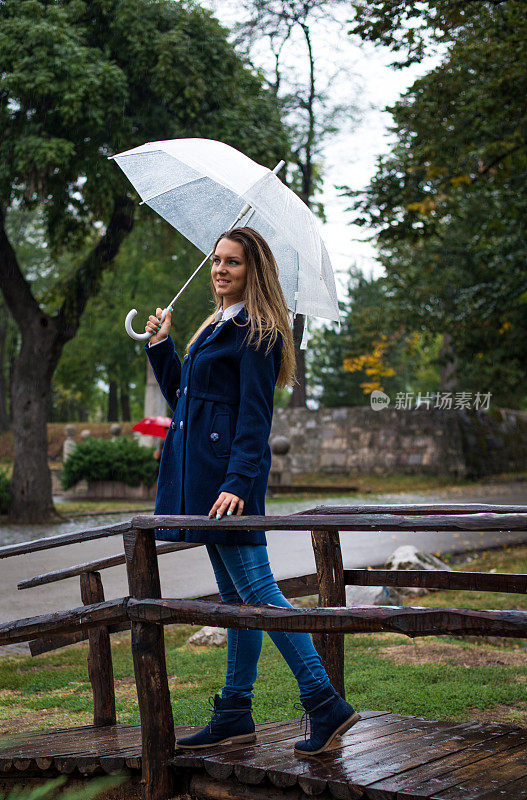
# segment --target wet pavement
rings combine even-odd
[[[94,541],[7,559],[0,561],[0,622],[81,606],[78,577],[32,589],[17,590],[17,582],[35,575],[122,552],[122,540],[120,535]],[[341,532],[341,543],[345,568],[357,568],[382,565],[397,547],[404,544],[413,544],[421,550],[436,553],[456,553],[496,546],[503,543],[527,542],[527,533],[433,532]],[[503,484],[490,482],[472,487],[451,487],[430,492],[421,492],[343,497],[318,497],[286,502],[276,499],[267,500],[267,514],[285,514],[311,508],[318,504],[331,505],[387,503],[446,503],[480,502],[498,504],[527,504],[527,483],[522,482]],[[217,590],[205,548],[195,548],[188,551],[164,555],[159,561],[163,595],[175,597],[196,596]],[[282,578],[314,572],[315,568],[309,532],[282,531],[267,533],[270,561],[276,578]],[[82,530],[130,518],[132,514],[105,514],[51,526],[12,526],[0,528],[0,545],[53,535],[77,529]],[[121,565],[102,572],[106,599],[127,595],[125,567]]]

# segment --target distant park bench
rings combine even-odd
[[[370,606],[346,608],[345,587],[349,585],[378,585],[527,593],[527,575],[417,570],[343,569],[339,533],[351,536],[353,531],[449,531],[527,531],[527,506],[494,506],[486,504],[323,506],[288,516],[237,517],[219,520],[187,516],[137,516],[126,522],[85,531],[69,533],[0,548],[0,559],[122,534],[124,553],[36,576],[17,585],[22,590],[80,575],[82,607],[0,624],[0,645],[28,641],[33,656],[88,638],[88,665],[94,700],[94,726],[116,725],[115,697],[110,635],[130,628],[141,723],[143,792],[145,800],[163,800],[174,795],[174,725],[166,670],[163,625],[181,623],[252,629],[312,632],[333,685],[344,696],[344,634],[377,631],[402,633],[412,637],[433,635],[527,637],[527,612],[516,610],[488,610]],[[202,545],[182,543],[155,543],[154,527],[173,528],[256,529],[272,531],[311,531],[317,573],[288,578],[277,582],[287,598],[319,594],[319,605],[315,608],[287,608],[226,604],[215,594],[193,599],[161,598],[158,556]],[[101,570],[126,563],[129,595],[109,600],[104,599]]]

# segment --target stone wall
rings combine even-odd
[[[278,480],[279,474],[292,476],[317,472],[340,474],[430,473],[472,477],[493,473],[527,470],[527,413],[499,409],[491,412],[456,409],[446,410],[419,408],[410,410],[386,409],[375,411],[368,407],[311,410],[275,408],[271,439],[282,435],[289,439],[290,449],[286,456],[273,454],[271,482],[288,483],[287,479]]]

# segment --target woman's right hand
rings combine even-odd
[[[169,334],[171,326],[171,309],[169,309],[163,322],[161,324],[161,317],[163,309],[158,307],[156,310],[156,315],[150,315],[147,323],[145,327],[145,331],[152,335],[150,340],[150,344],[155,344],[167,338]]]

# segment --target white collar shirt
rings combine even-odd
[[[218,323],[220,324],[234,317],[245,305],[245,301],[243,300],[239,302],[227,307],[227,309],[217,311],[214,318],[214,324]]]

